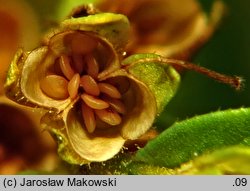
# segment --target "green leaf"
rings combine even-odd
[[[185,170],[180,173],[183,174],[223,174],[250,174],[250,147],[234,146],[230,147],[229,147],[222,149],[217,150],[209,154],[204,155],[197,158],[193,161],[192,161],[189,169],[186,169],[184,164],[184,167]]]
[[[175,175],[177,173],[176,170],[172,169],[169,169],[165,167],[161,167],[152,165],[150,165],[140,162],[132,162],[127,166],[128,172],[128,174],[137,175]]]
[[[157,104],[157,112],[160,113],[175,94],[178,87],[180,81],[180,77],[177,71],[172,67],[163,63],[149,60],[156,58],[160,58],[160,56],[153,54],[135,54],[125,59],[122,64],[123,66],[127,66],[127,71],[139,80],[146,84],[155,96]]]
[[[170,175],[177,174],[177,171],[173,169],[168,169],[168,168],[150,165],[145,164],[145,163],[133,161],[133,157],[128,153],[124,153],[122,152],[109,160],[101,163],[94,162],[88,165],[84,165],[79,168],[78,170],[78,174],[99,175],[105,175],[109,174],[114,175],[160,175],[158,174],[165,175]]]
[[[250,136],[250,108],[241,108],[241,109],[221,111],[199,116],[176,123],[153,140],[146,145],[146,147],[138,151],[136,155],[136,159],[142,161],[152,164],[168,167],[176,167],[198,156],[207,152],[216,150],[216,149],[245,142]]]

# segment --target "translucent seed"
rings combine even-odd
[[[86,93],[94,96],[98,96],[100,93],[99,87],[98,86],[96,82],[92,77],[88,75],[85,75],[81,77],[80,82],[81,85],[86,92]]]
[[[71,42],[71,48],[73,53],[80,54],[87,54],[93,51],[96,47],[98,43],[95,39],[88,35],[82,34],[75,34]]]
[[[72,56],[75,68],[75,69],[78,71],[76,72],[81,74],[83,71],[84,66],[83,59],[82,55],[77,54],[73,54],[73,56]]]
[[[55,99],[64,99],[68,98],[69,95],[67,90],[68,82],[64,77],[56,75],[49,75],[40,81],[40,86],[43,92],[48,96]]]
[[[82,116],[84,120],[84,123],[88,132],[90,133],[94,132],[96,126],[96,122],[93,109],[92,109],[85,104],[83,102],[81,107],[82,109]]]
[[[75,99],[78,93],[78,90],[80,82],[80,76],[77,72],[77,74],[75,74],[69,82],[68,85],[68,91],[71,99]]]
[[[84,92],[81,96],[82,100],[90,107],[94,109],[101,110],[99,109],[104,109],[109,107],[109,104],[106,102],[100,99],[94,97],[85,93]]]
[[[99,67],[97,62],[95,58],[91,55],[87,55],[85,58],[87,65],[87,74],[88,74],[94,78],[97,78],[99,71]]]
[[[105,109],[101,110],[95,110],[96,115],[103,121],[106,123],[108,123],[108,124],[113,126],[118,125],[121,123],[121,118],[119,114],[117,112]]]
[[[120,93],[115,86],[112,85],[107,83],[99,83],[98,85],[101,92],[104,93],[109,96],[113,98],[119,99],[120,97],[121,99],[121,95]]]
[[[126,109],[125,106],[121,100],[111,98],[107,97],[105,97],[104,100],[109,103],[109,104],[111,107],[112,108],[119,113],[124,114],[126,113]]]
[[[68,56],[66,55],[62,55],[60,58],[60,67],[62,71],[62,72],[68,80],[72,80],[70,79],[74,76],[74,72],[75,73],[70,64],[70,60]]]

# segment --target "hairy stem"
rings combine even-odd
[[[163,64],[171,65],[175,67],[178,67],[189,70],[192,70],[205,75],[219,82],[230,85],[231,86],[237,90],[239,90],[242,88],[242,84],[243,80],[241,77],[237,76],[230,76],[218,73],[218,72],[213,71],[201,66],[196,65],[192,63],[180,60],[174,59],[172,59],[160,57],[158,58],[146,58],[137,60],[136,63],[142,62],[157,62]],[[134,64],[136,64],[135,63],[131,63]]]

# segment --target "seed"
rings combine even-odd
[[[60,67],[63,73],[68,80],[72,80],[71,79],[74,75],[75,72],[74,71],[70,65],[70,61],[68,56],[66,55],[62,55],[60,58]]]
[[[56,75],[49,75],[40,81],[40,86],[43,92],[48,96],[55,99],[64,99],[68,98],[69,95],[67,90],[68,82],[64,77]]]
[[[115,86],[112,85],[107,83],[99,83],[98,86],[101,92],[104,93],[109,96],[113,98],[119,99],[120,97],[121,99],[121,95],[120,93]]]
[[[109,97],[105,97],[104,100],[109,103],[109,104],[111,107],[112,108],[119,113],[124,114],[126,113],[126,109],[125,106],[122,101],[118,100],[119,99],[114,99]]]
[[[82,34],[75,34],[71,42],[71,46],[72,52],[78,54],[82,54],[84,55],[89,53],[93,51],[96,47],[98,43],[97,40],[96,40],[88,35]]]
[[[83,102],[81,107],[82,109],[82,116],[84,120],[84,123],[88,132],[90,133],[94,132],[96,125],[95,117],[94,114],[93,109],[92,109],[85,104]]]
[[[81,96],[82,100],[90,107],[94,109],[101,110],[99,109],[104,109],[109,107],[109,104],[106,102],[100,99],[96,98],[93,96],[89,95],[85,93],[84,92]]]
[[[98,63],[97,63],[95,58],[91,55],[88,55],[84,58],[86,59],[87,67],[87,74],[88,74],[94,78],[97,78],[99,72],[99,68]]]
[[[99,87],[98,86],[96,82],[92,77],[88,75],[85,75],[81,77],[80,81],[81,85],[86,92],[87,93],[94,96],[98,96],[100,93]]]
[[[75,68],[80,75],[83,71],[84,66],[83,59],[82,55],[77,54],[73,54],[73,56],[72,56]]]
[[[77,98],[76,97],[77,95],[80,82],[80,76],[77,72],[77,74],[75,74],[69,82],[68,85],[68,91],[71,99]]]
[[[106,123],[108,123],[108,124],[113,126],[118,125],[121,123],[121,118],[119,114],[117,112],[105,109],[101,110],[95,110],[96,115],[103,121]]]

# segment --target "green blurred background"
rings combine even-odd
[[[249,107],[250,105],[250,13],[249,9],[250,5],[250,1],[242,0],[226,0],[224,1],[227,6],[227,13],[221,25],[217,31],[205,46],[199,51],[197,55],[193,57],[193,62],[200,65],[224,74],[231,75],[235,75],[243,77],[245,81],[243,90],[238,92],[226,85],[219,83],[200,74],[191,71],[184,74],[179,90],[166,108],[164,113],[160,117],[157,122],[157,125],[161,128],[167,127],[176,120],[180,120],[197,115],[207,113],[214,111],[232,108]],[[210,7],[211,1],[201,0],[206,9]]]

